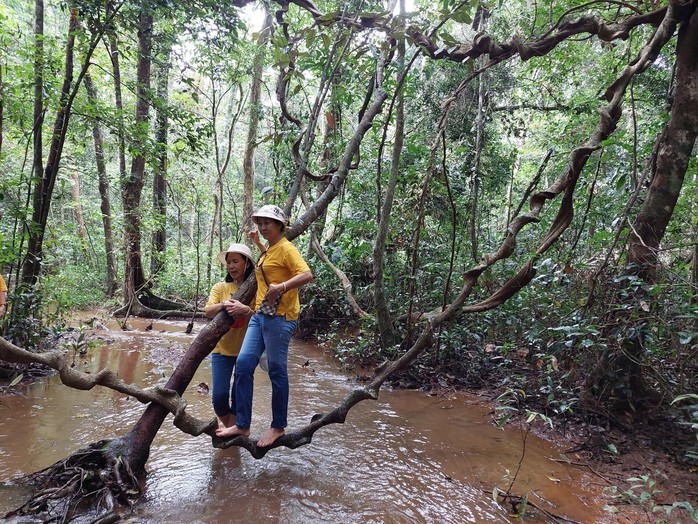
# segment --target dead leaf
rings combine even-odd
[[[550,357],[551,368],[552,367],[554,371],[558,371],[558,362],[557,358],[554,355]]]

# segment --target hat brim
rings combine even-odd
[[[242,257],[247,259],[254,267],[255,261],[250,257],[246,254],[238,251],[222,251],[218,253],[217,258],[223,267],[227,265],[226,257],[228,253],[236,253],[241,255]]]
[[[288,220],[285,216],[283,219],[276,215],[271,212],[263,211],[252,214],[252,218],[267,218],[272,219],[279,222],[284,225],[288,225]]]

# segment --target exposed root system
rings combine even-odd
[[[34,486],[34,492],[28,501],[20,507],[6,514],[4,519],[26,515],[38,516],[45,522],[65,523],[84,516],[86,511],[95,516],[91,522],[105,523],[118,521],[121,516],[114,510],[118,506],[130,506],[140,494],[138,479],[118,452],[124,448],[121,439],[98,441],[45,469],[26,476],[21,480]]]

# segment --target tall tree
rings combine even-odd
[[[650,282],[655,280],[656,271],[659,266],[659,247],[675,208],[698,134],[698,15],[695,11],[694,2],[694,12],[680,27],[676,47],[675,83],[669,123],[661,141],[647,194],[638,213],[629,238],[628,253],[628,262],[635,267],[640,276]]]
[[[33,201],[32,222],[28,234],[28,247],[22,270],[22,284],[32,287],[36,284],[41,267],[44,235],[54,186],[56,181],[70,113],[69,102],[73,76],[74,48],[76,32],[78,28],[77,10],[73,8],[70,12],[70,18],[65,53],[65,74],[61,92],[58,112],[54,124],[48,159],[45,169],[41,169],[42,155],[41,130],[35,127],[34,160],[35,183],[33,189]],[[38,39],[43,39],[43,3],[37,2],[36,31]],[[40,88],[35,86],[35,126],[40,127],[42,109],[42,97],[37,92]],[[37,68],[35,79],[41,83],[42,72]],[[41,55],[40,46],[37,50],[37,55]]]
[[[681,24],[676,45],[676,56],[674,98],[666,131],[662,135],[648,191],[634,222],[628,243],[628,263],[632,272],[648,283],[656,282],[660,261],[659,257],[660,245],[673,214],[683,185],[685,176],[698,134],[698,12],[694,1],[692,15]],[[620,360],[622,379],[628,379],[634,398],[641,401],[648,398],[658,403],[662,397],[649,386],[643,376],[642,371],[648,326],[648,314],[638,307],[639,320],[629,328],[624,345],[625,352]]]
[[[253,68],[252,73],[249,103],[249,114],[248,132],[243,162],[243,211],[242,228],[244,232],[252,227],[252,216],[254,209],[255,154],[257,147],[257,137],[260,118],[262,111],[261,98],[263,75],[265,62],[266,46],[271,37],[272,29],[272,16],[265,7],[265,20],[258,39],[259,47]]]
[[[142,9],[138,19],[138,52],[136,76],[137,84],[136,92],[135,133],[132,146],[132,159],[130,171],[121,182],[121,193],[124,216],[124,297],[126,304],[139,303],[138,295],[145,290],[146,282],[142,265],[141,248],[141,199],[145,178],[146,159],[148,154],[148,141],[151,79],[153,14],[150,9]]]
[[[39,176],[35,176],[33,191],[33,203],[31,223],[28,232],[27,252],[22,269],[22,284],[30,287],[36,284],[41,268],[44,236],[49,214],[54,187],[57,179],[71,115],[72,105],[81,83],[88,69],[92,55],[104,29],[104,20],[95,24],[98,29],[92,33],[84,55],[80,72],[74,83],[74,50],[77,34],[80,29],[77,7],[70,7],[68,30],[65,51],[64,76],[46,164]],[[35,93],[34,174],[40,160],[41,148],[39,142],[40,134],[35,127],[40,124],[41,118],[37,116],[39,105],[36,91]],[[43,4],[40,4],[41,17],[37,6],[37,20],[41,19],[43,24]],[[36,33],[43,29],[37,26]]]
[[[379,334],[382,346],[386,348],[393,346],[397,340],[385,287],[385,250],[398,177],[400,170],[400,162],[404,140],[405,115],[404,110],[405,104],[404,85],[397,93],[393,146],[389,180],[386,188],[382,207],[379,206],[377,231],[373,249],[374,300]],[[404,69],[406,48],[404,36],[398,40],[398,50],[396,60],[396,65],[399,70]],[[405,0],[399,0],[399,12],[403,17],[405,13]],[[405,74],[401,77],[404,81]]]
[[[43,177],[43,125],[44,111],[43,102],[44,32],[44,5],[43,0],[35,0],[34,43],[34,91],[33,146],[33,160],[32,169],[33,177],[37,182],[34,188],[38,187],[38,183]],[[39,268],[38,266],[40,253],[33,253],[29,252],[23,264],[23,273],[25,266],[30,274],[22,278],[26,283],[31,285],[35,283]],[[36,249],[37,240],[34,240],[34,249]]]
[[[107,175],[105,158],[103,133],[98,119],[94,118],[92,125],[92,132],[95,154],[95,159],[98,177],[98,187],[100,198],[100,208],[104,233],[107,275],[106,290],[107,296],[113,296],[117,287],[116,264],[114,249],[114,242],[112,229],[111,202],[109,192],[109,180]],[[92,81],[92,76],[86,73],[84,82],[89,101],[92,106],[97,107],[98,103],[97,91]]]
[[[172,37],[166,33],[159,36],[158,40],[162,47],[156,55],[159,55],[157,76],[157,96],[158,102],[156,123],[155,166],[153,170],[153,206],[155,217],[155,225],[152,235],[150,275],[152,279],[165,268],[167,200],[166,186],[168,163],[168,130],[169,74],[171,66]]]

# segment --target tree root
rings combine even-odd
[[[173,301],[159,297],[155,295],[147,289],[142,289],[135,294],[132,302],[124,305],[114,312],[112,316],[119,317],[124,317],[135,316],[147,318],[159,319],[167,316],[192,318],[192,316],[200,318],[204,317],[203,312],[196,312],[189,304]]]
[[[26,515],[40,516],[44,522],[69,522],[78,514],[84,514],[85,509],[89,508],[98,514],[94,522],[116,522],[121,517],[113,511],[117,504],[130,506],[140,494],[139,480],[120,456],[125,449],[124,438],[99,441],[77,451],[70,456],[42,470],[23,477],[21,481],[32,485],[36,488],[31,498],[20,507],[6,514],[4,519]]]

